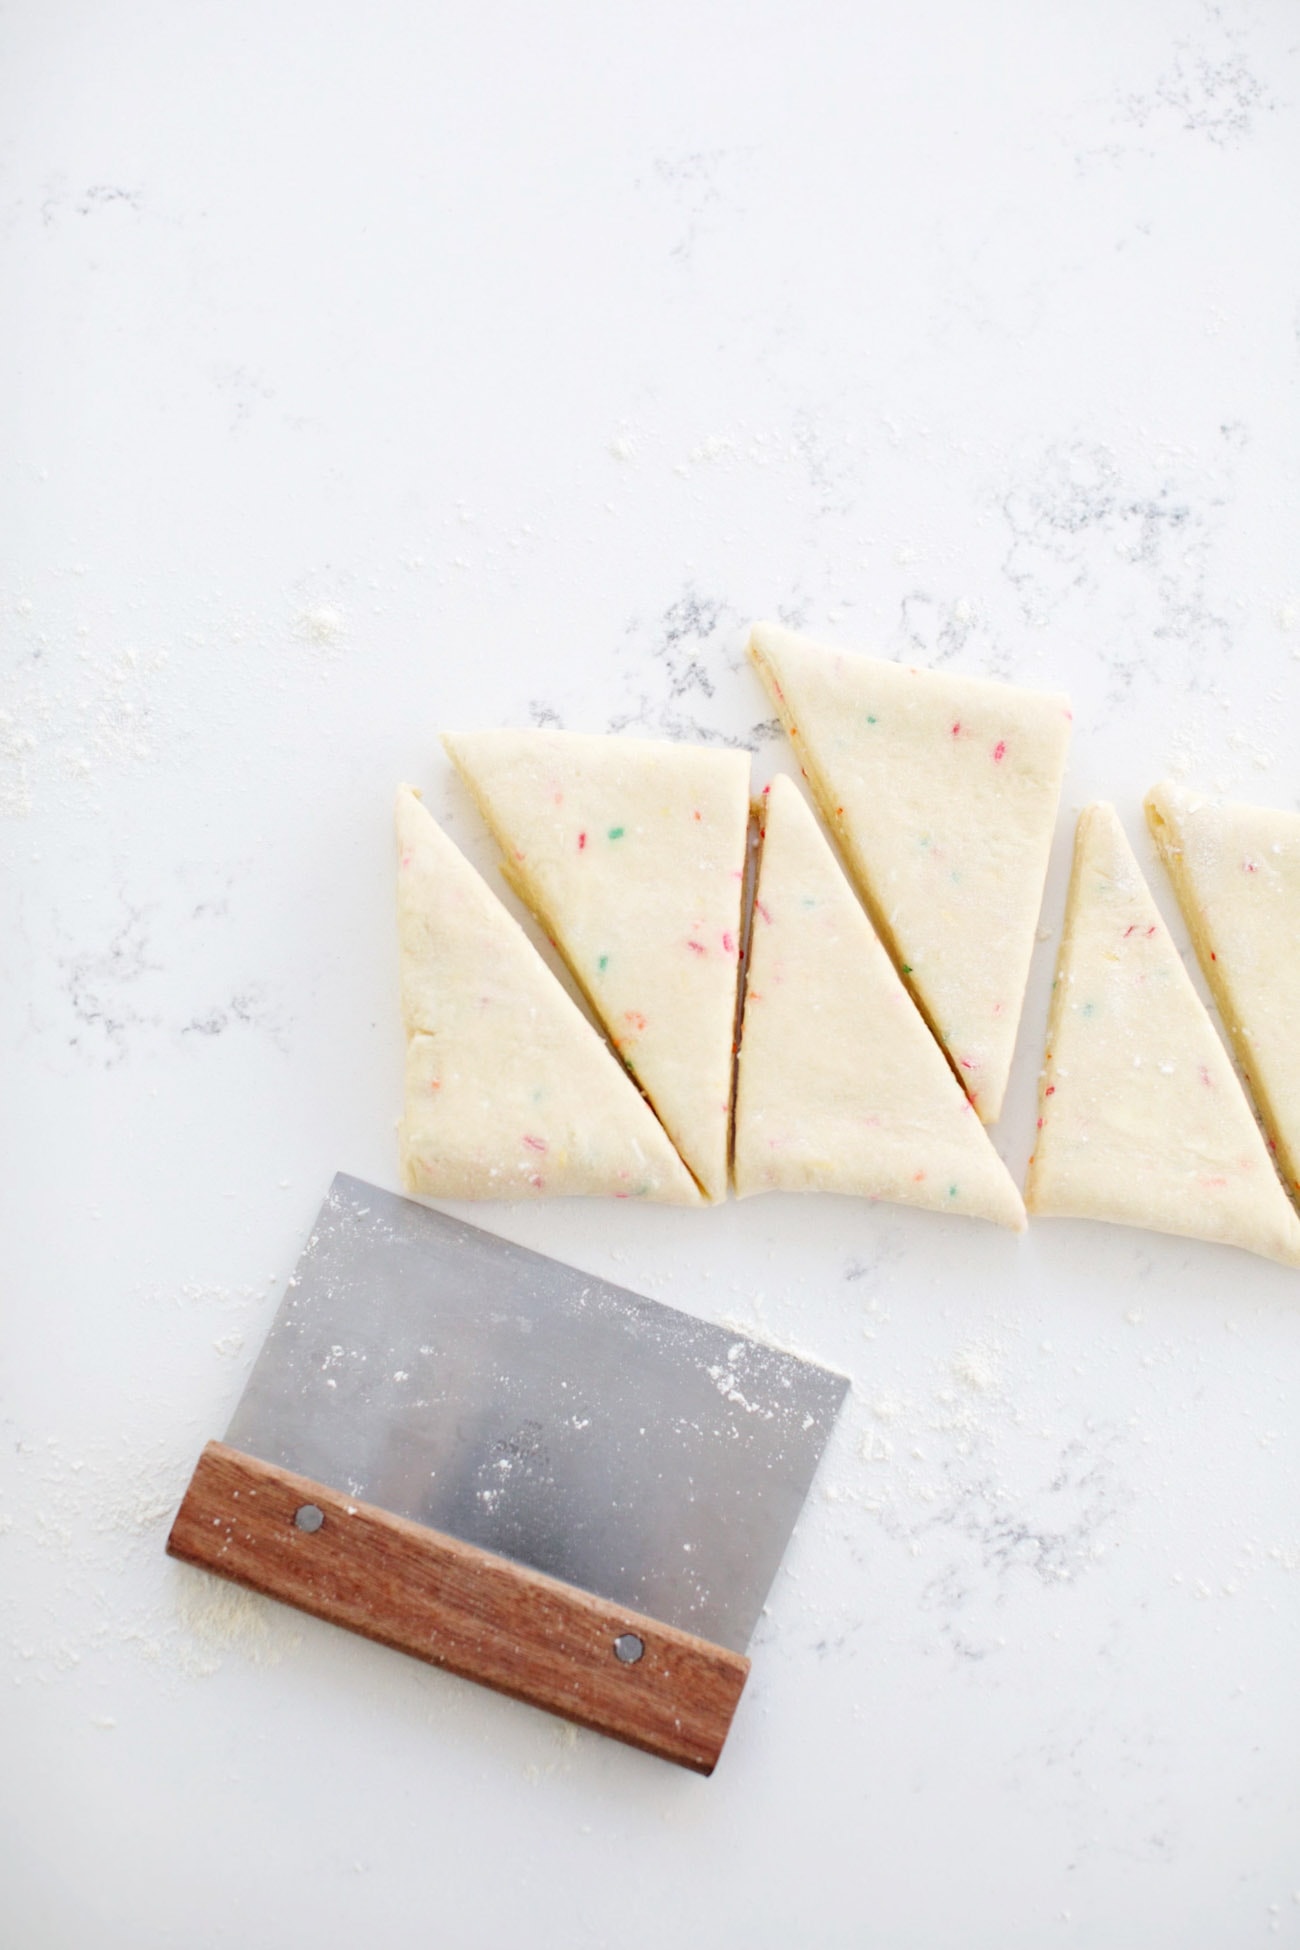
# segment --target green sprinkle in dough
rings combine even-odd
[[[809,910],[814,909],[818,904],[817,900],[813,897],[804,895],[801,899],[801,905],[804,909]]]
[[[913,971],[911,965],[907,964],[902,964],[902,973],[905,975],[910,975]]]
[[[877,716],[868,713],[867,719],[868,725],[875,725],[877,722]]]
[[[1082,1005],[1081,1013],[1085,1018],[1093,1016],[1094,1012],[1094,1004],[1090,1001]]]
[[[621,839],[624,835],[624,827],[620,825],[609,829],[607,837],[611,840]]]
[[[609,958],[607,953],[599,956],[597,964],[599,972],[604,972],[607,968]]]
[[[955,1184],[949,1186],[948,1195],[951,1198],[955,1198],[958,1194],[958,1186]]]

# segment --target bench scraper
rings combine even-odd
[[[421,1205],[339,1174],[325,1200],[225,1437],[205,1447],[167,1542],[171,1555],[697,1771],[713,1771],[750,1667],[744,1652],[849,1383],[813,1364],[604,1282]]]

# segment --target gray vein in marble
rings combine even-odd
[[[654,181],[666,190],[685,219],[685,227],[670,249],[669,256],[683,266],[690,263],[700,240],[716,228],[718,218],[741,208],[733,190],[725,182],[728,172],[754,154],[754,150],[719,148],[708,150],[699,149],[655,157],[652,166]]]
[[[1253,135],[1257,114],[1274,112],[1279,104],[1249,64],[1243,31],[1225,23],[1222,6],[1205,6],[1205,38],[1179,40],[1170,63],[1159,75],[1148,92],[1127,94],[1120,99],[1118,116],[1144,130],[1168,116],[1186,133],[1200,135],[1219,148],[1237,144]]]
[[[1175,461],[1142,470],[1146,479],[1133,479],[1109,446],[1069,440],[1048,446],[1036,466],[1004,489],[999,505],[1010,537],[1001,571],[1015,592],[1022,619],[1035,628],[1075,621],[1079,605],[1093,610],[1103,590],[1119,610],[1123,625],[1117,634],[1109,627],[1094,653],[1108,675],[1106,702],[1112,712],[1124,702],[1139,678],[1155,680],[1150,640],[1179,646],[1184,654],[1186,683],[1193,689],[1232,646],[1233,623],[1211,590],[1211,557],[1228,485],[1215,469],[1195,501]],[[1234,452],[1247,436],[1243,429],[1224,445]],[[1133,572],[1125,585],[1118,568]],[[1168,658],[1160,666],[1167,682]]]
[[[83,1057],[114,1069],[138,1046],[154,1038],[195,1038],[204,1043],[236,1030],[252,1030],[267,1035],[280,1050],[286,1047],[281,1015],[264,983],[237,981],[217,1000],[160,1002],[174,985],[183,988],[196,980],[162,957],[167,947],[193,957],[193,947],[182,931],[195,922],[229,919],[229,895],[190,906],[185,916],[169,916],[160,903],[138,903],[122,893],[118,898],[121,916],[99,945],[55,954],[56,991],[66,1011],[65,1044]],[[56,916],[55,930],[65,932]]]
[[[710,719],[709,706],[725,716],[727,699],[719,699],[712,664],[714,640],[737,634],[746,621],[725,599],[704,595],[688,584],[647,631],[634,621],[625,633],[634,681],[641,680],[632,702],[609,716],[606,728],[611,733],[635,731],[651,736],[748,750],[772,736],[770,719],[757,720],[743,735]],[[743,640],[726,652],[726,668],[737,671],[744,657]],[[647,673],[653,678],[654,689],[645,685]]]

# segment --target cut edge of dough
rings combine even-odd
[[[1034,1219],[1071,1219],[1089,1223],[1106,1223],[1159,1233],[1166,1237],[1191,1238],[1201,1243],[1226,1246],[1231,1250],[1246,1250],[1271,1262],[1292,1268],[1300,1267],[1300,1246],[1275,1251],[1260,1247],[1245,1246],[1211,1233],[1194,1233],[1125,1218],[1111,1218],[1062,1207],[1040,1192],[1036,1148],[1028,1160],[1024,1193],[1025,1210]],[[1061,978],[1070,970],[1066,952],[1070,941],[1069,925],[1085,851],[1085,837],[1093,826],[1113,818],[1127,842],[1127,837],[1113,803],[1096,800],[1082,809],[1077,822],[1061,942],[1052,990],[1045,1050],[1051,1052],[1059,1041],[1058,1032],[1070,984]],[[1046,1066],[1040,1073],[1037,1103],[1041,1129],[1047,1083]],[[1190,995],[1200,1007],[1204,1007],[1179,957],[1175,956]],[[1274,1168],[1274,1179],[1289,1210],[1295,1211]],[[1207,1012],[1206,1018],[1211,1034],[1217,1034]],[[1269,1157],[1267,1144],[1261,1134],[1261,1146]],[[1250,1106],[1243,1090],[1243,1099],[1249,1114]]]
[[[726,1203],[730,1186],[730,1128],[734,1113],[734,1073],[732,1099],[728,1115],[728,1159],[719,1193],[711,1194],[680,1150],[640,1076],[632,1069],[613,1045],[589,988],[566,951],[557,926],[540,905],[535,902],[510,856],[509,842],[493,817],[489,804],[459,752],[459,734],[443,732],[440,740],[500,853],[498,867],[503,879],[558,955],[581,999],[583,1015],[633,1088],[641,1096],[696,1187],[703,1203],[710,1205]]]
[[[696,1179],[616,1054],[610,1049],[599,1028],[591,1024],[514,915],[502,903],[483,876],[427,810],[420,789],[404,781],[397,786],[394,801],[394,820],[400,853],[415,808],[433,833],[435,846],[448,849],[497,914],[506,932],[513,930],[558,997],[593,1038],[593,1045],[614,1067],[616,1073],[633,1093],[630,1103],[640,1099],[666,1149],[665,1166],[670,1162],[680,1174],[680,1190],[668,1189],[650,1196],[649,1202],[688,1208],[709,1203]],[[402,1113],[397,1122],[400,1176],[404,1185],[415,1197],[476,1199],[486,1195],[466,1190],[435,1190],[416,1184],[410,1153],[411,1135],[408,1098],[404,1081]],[[416,1043],[434,1040],[435,1031],[411,1018],[403,988],[404,1072]],[[399,893],[398,906],[399,942],[403,909]],[[597,1191],[561,1195],[600,1196]]]
[[[1258,1068],[1246,1026],[1237,1019],[1226,977],[1217,956],[1186,862],[1184,817],[1206,802],[1199,798],[1188,804],[1188,796],[1170,781],[1161,781],[1150,789],[1142,802],[1147,826],[1174,891],[1177,903],[1237,1066],[1266,1133],[1271,1156],[1284,1191],[1295,1206],[1300,1182],[1300,1158],[1295,1157],[1286,1143],[1267,1082]]]
[[[826,1186],[792,1189],[760,1187],[740,1189],[735,1177],[735,1135],[740,1096],[739,1067],[743,1051],[744,998],[751,963],[750,939],[766,849],[765,796],[760,794],[753,802],[752,880],[747,883],[745,950],[737,1026],[731,1126],[731,1182],[736,1199],[769,1196],[803,1196],[815,1194],[858,1198],[868,1203],[885,1203],[938,1216],[972,1218],[1020,1236],[1028,1230],[1028,1212],[1019,1186],[987,1131],[978,1126],[987,1149],[1000,1171],[1000,1180],[995,1173],[994,1182],[1005,1197],[998,1210],[945,1214],[940,1208],[918,1202]],[[843,882],[846,895],[861,911],[867,924],[880,940],[872,915],[856,883],[810,810],[809,816]],[[947,1052],[918,1007],[922,1025],[948,1069],[960,1100],[973,1113],[975,1109],[947,1057]],[[894,966],[894,977],[909,1002],[913,1001],[910,991]],[[792,790],[801,797],[797,784],[790,779]]]
[[[887,919],[834,816],[835,797],[814,756],[802,740],[766,649],[759,640],[761,631],[786,627],[761,621],[751,626],[747,647],[748,656],[758,672],[794,749],[802,778],[807,782],[838,860],[866,912],[903,985],[966,1096],[966,1086],[925,1003],[904,970],[905,964]],[[982,1123],[992,1123],[1000,1113],[1005,1089],[991,1115],[985,1117],[978,1103],[973,1106]]]

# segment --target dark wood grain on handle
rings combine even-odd
[[[202,1454],[168,1539],[168,1553],[310,1613],[701,1773],[713,1771],[750,1668],[744,1657],[416,1523],[400,1518],[215,1442]],[[644,1641],[644,1656],[626,1665],[614,1653],[614,1640],[628,1632]],[[305,1503],[317,1505],[325,1521],[314,1533],[296,1528],[295,1515]]]

